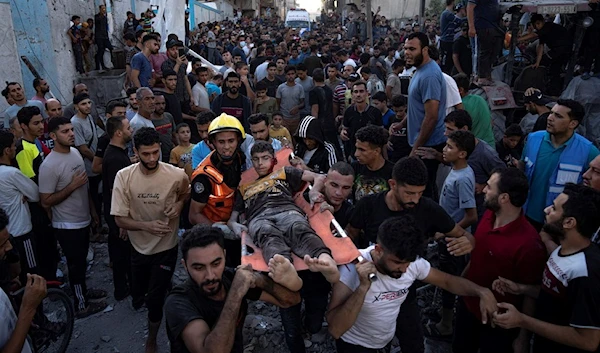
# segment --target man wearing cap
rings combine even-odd
[[[551,112],[547,105],[553,101],[547,97],[545,97],[539,89],[529,88],[524,95],[524,104],[526,109],[529,113],[533,115],[537,115],[537,119],[534,124],[531,132],[546,130],[547,123],[548,117]]]
[[[179,51],[183,49],[183,42],[175,39],[171,39],[166,42],[168,60],[163,63],[161,67],[162,71],[174,70],[177,74],[177,83],[175,93],[178,98],[184,113],[188,113],[190,111],[190,107],[189,103],[192,96],[192,89],[189,81],[187,78],[186,68],[187,70],[188,61],[185,55],[179,55]]]
[[[192,174],[191,191],[191,201],[189,215],[189,219],[192,224],[210,224],[220,223],[224,225],[229,219],[233,210],[234,194],[241,180],[241,174],[246,161],[246,157],[240,147],[246,135],[243,126],[236,117],[223,113],[210,123],[208,131],[210,143],[214,146],[214,150],[201,162]],[[228,265],[239,264],[241,257],[240,251],[241,247],[240,241],[226,239],[227,259]]]
[[[537,230],[541,229],[545,218],[544,209],[552,204],[555,199],[563,190],[566,183],[581,183],[583,175],[591,161],[600,154],[597,149],[589,140],[574,132],[582,122],[585,114],[584,107],[576,101],[567,99],[559,99],[548,116],[546,129],[529,134],[519,166],[524,171],[528,178],[530,186],[529,196],[524,207],[525,214],[529,221]]]

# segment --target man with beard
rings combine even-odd
[[[524,98],[524,103],[525,107],[530,114],[537,116],[531,132],[541,131],[546,130],[547,122],[549,114],[550,116],[551,110],[547,105],[552,102],[552,100],[544,96],[540,90],[532,88],[525,91]]]
[[[600,342],[600,311],[598,307],[598,299],[600,295],[600,248],[591,242],[591,238],[600,225],[600,193],[586,186],[567,184],[562,193],[557,196],[552,205],[545,209],[546,216],[544,228],[548,233],[556,234],[560,242],[560,246],[552,252],[546,264],[540,285],[518,284],[500,277],[493,285],[494,289],[502,294],[524,294],[537,299],[535,317],[521,312],[511,303],[499,303],[492,322],[505,329],[520,328],[536,333],[532,352],[554,352],[558,353],[596,351]]]
[[[326,202],[322,203],[321,210],[327,209],[330,210],[336,220],[343,229],[348,223],[354,207],[348,200],[352,193],[355,175],[352,166],[346,162],[340,161],[332,165],[329,170],[324,181],[323,194]]]
[[[546,131],[540,131],[529,134],[519,166],[526,174],[530,183],[530,190],[528,199],[524,208],[525,214],[536,229],[541,229],[544,219],[544,208],[550,206],[555,198],[559,195],[567,182],[575,182],[580,183],[585,169],[594,158],[600,154],[597,148],[588,140],[575,132],[583,120],[585,113],[584,107],[576,101],[559,99],[548,118]]]
[[[36,77],[33,82],[33,87],[36,92],[36,94],[30,99],[39,101],[43,104],[44,104],[46,103],[46,99],[45,95],[50,92],[50,89],[48,84],[46,80],[41,78]]]
[[[160,135],[154,128],[142,127],[134,135],[134,150],[141,161],[118,171],[114,182],[110,215],[114,216],[117,227],[127,230],[132,247],[131,254],[131,269],[132,277],[131,284],[132,306],[137,310],[145,303],[148,310],[148,337],[146,343],[146,353],[154,353],[157,349],[156,339],[163,315],[163,306],[165,297],[171,285],[171,278],[176,265],[179,223],[180,215],[189,193],[189,180],[185,170],[160,161]]]
[[[172,352],[179,353],[213,351],[239,353],[243,353],[243,342],[242,331],[248,307],[247,300],[261,300],[282,307],[287,307],[299,303],[300,299],[299,295],[278,284],[266,275],[252,271],[251,266],[241,266],[234,270],[225,268],[224,233],[219,229],[205,225],[198,225],[184,233],[182,244],[182,263],[188,273],[189,277],[186,282],[174,288],[170,293],[165,304],[166,326]]]
[[[86,260],[89,244],[90,224],[99,222],[93,203],[89,202],[88,179],[83,158],[78,150],[74,147],[75,141],[75,135],[71,121],[63,117],[57,117],[49,121],[49,130],[55,146],[52,153],[46,157],[39,170],[39,188],[41,205],[46,209],[51,209],[54,234],[60,245],[67,260],[69,283],[75,299],[76,317],[81,318],[86,317],[102,310],[107,306],[106,302],[93,302],[89,300],[105,298],[106,292],[96,289],[89,289],[86,285]]]
[[[240,93],[241,79],[239,74],[235,72],[231,72],[227,74],[225,83],[227,88],[227,91],[221,94],[214,99],[211,105],[212,111],[217,115],[226,114],[237,118],[245,129],[249,129],[247,118],[252,114],[252,104],[249,98]]]
[[[210,123],[208,131],[208,138],[214,149],[197,167],[193,173],[191,183],[192,189],[189,216],[191,224],[206,224],[223,223],[229,220],[233,207],[234,193],[241,180],[241,174],[244,169],[246,158],[240,146],[245,139],[245,131],[238,119],[224,113]],[[239,239],[226,239],[227,259],[228,266],[239,265],[241,257],[241,244]]]
[[[527,221],[523,214],[522,207],[526,200],[529,188],[526,176],[516,168],[494,170],[484,189],[486,210],[474,235],[477,244],[471,254],[471,259],[465,271],[465,278],[485,288],[492,288],[492,284],[496,279],[501,278],[520,283],[534,285],[539,283],[546,258],[546,251],[538,233]],[[485,352],[527,352],[529,348],[529,335],[526,330],[509,330],[494,328],[481,324],[477,302],[471,298],[460,298],[458,306],[453,347],[454,352],[474,353],[478,351]],[[496,299],[514,305],[526,313],[533,314],[535,307],[535,302],[530,296],[507,293],[494,292]]]
[[[445,145],[444,126],[444,119],[446,115],[446,83],[439,65],[429,57],[429,41],[426,34],[418,32],[409,35],[406,41],[405,48],[406,64],[417,68],[409,86],[409,92],[407,128],[408,141],[412,147],[411,156],[415,154],[419,147],[431,147],[440,152]],[[440,162],[432,160],[424,160],[428,173],[428,183],[424,194],[432,198],[436,194],[436,174]]]
[[[378,231],[375,244],[359,251],[364,258],[360,263],[340,266],[340,282],[334,283],[327,318],[329,331],[336,340],[337,353],[364,352],[377,352],[385,348],[393,339],[397,318],[410,292],[409,288],[418,280],[434,285],[461,296],[478,297],[482,324],[486,324],[496,310],[497,303],[491,291],[461,277],[453,276],[431,267],[428,261],[420,257],[426,245],[425,237],[416,220],[409,214],[385,220]],[[403,317],[416,327],[421,325],[418,317]],[[376,274],[378,280],[370,281],[369,274]],[[414,339],[414,337],[400,336],[400,341]],[[416,350],[408,350],[402,349],[407,352],[416,352]]]
[[[17,142],[15,159],[19,168],[23,174],[32,179],[37,183],[39,168],[44,159],[51,151],[38,139],[44,134],[44,124],[41,112],[37,107],[25,107],[21,109],[17,115],[23,134],[22,139]]]
[[[105,152],[110,143],[111,138],[107,132],[98,138],[98,145],[92,163],[92,171],[96,173],[101,173],[103,168],[103,161]],[[108,129],[108,120],[114,117],[126,117],[126,109],[127,105],[122,101],[111,101],[106,107],[106,118],[107,124],[106,128]],[[132,156],[131,162],[137,162]],[[128,145],[128,150],[132,149],[131,148],[131,144]]]
[[[140,88],[141,87],[151,87],[152,71],[152,66],[150,60],[150,55],[157,54],[159,50],[160,45],[157,37],[151,33],[143,37],[142,42],[143,47],[142,51],[134,55],[131,60],[131,79],[134,87]],[[187,79],[184,74],[184,79]]]
[[[89,90],[87,86],[83,83],[79,83],[74,86],[72,90],[74,97],[82,93],[89,94]],[[64,108],[64,114],[60,116],[63,116],[69,118],[73,117],[76,113],[76,108],[72,101]],[[91,103],[91,115],[94,120],[95,121],[99,116],[96,105],[93,100]]]
[[[117,301],[123,300],[129,295],[131,280],[131,255],[130,244],[126,230],[122,230],[116,225],[114,216],[110,215],[113,185],[118,171],[130,165],[131,161],[128,154],[127,145],[131,140],[133,131],[124,115],[125,108],[125,104],[121,102],[119,106],[113,106],[113,114],[115,108],[120,110],[122,114],[111,116],[107,121],[107,136],[110,142],[104,151],[101,165],[103,198],[104,206],[104,217],[109,228],[108,241],[109,256],[112,264],[114,291],[114,296]]]
[[[427,185],[427,170],[423,162],[418,157],[404,157],[397,162],[393,168],[392,177],[388,182],[390,187],[389,191],[366,196],[358,202],[346,228],[346,232],[358,245],[376,242],[378,230],[383,222],[389,218],[411,214],[416,220],[419,231],[423,233],[427,239],[433,238],[436,233],[445,234],[450,254],[454,256],[461,256],[469,253],[472,249],[474,241],[471,235],[455,223],[453,219],[432,199],[425,197],[421,197]],[[396,325],[396,334],[399,338],[402,350],[408,352],[424,352],[422,325],[415,324],[419,321],[420,314],[416,302],[416,288],[412,287],[406,300],[402,306]],[[430,222],[433,218],[437,222]]]

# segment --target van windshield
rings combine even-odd
[[[295,20],[291,20],[286,22],[286,26],[288,27],[299,28],[309,28],[309,22],[307,21]]]

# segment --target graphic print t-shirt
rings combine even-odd
[[[382,192],[389,190],[388,180],[392,178],[392,172],[394,164],[391,162],[386,160],[384,165],[379,170],[373,171],[369,170],[366,166],[356,162],[352,163],[352,166],[355,172],[354,191],[354,198],[355,203],[365,196]]]

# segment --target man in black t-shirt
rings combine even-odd
[[[166,321],[167,334],[171,344],[171,352],[176,353],[198,352],[203,350],[239,353],[244,352],[242,331],[248,306],[247,299],[264,301],[282,307],[289,307],[300,302],[299,294],[291,291],[275,282],[267,276],[258,272],[253,272],[250,265],[239,267],[235,272],[225,268],[224,236],[222,230],[206,225],[198,225],[184,233],[181,249],[184,265],[189,275],[188,281],[174,288],[167,298],[164,306]]]
[[[372,125],[367,125],[357,131],[354,156],[358,162],[351,163],[355,174],[354,191],[353,195],[356,202],[366,195],[375,194],[389,190],[388,180],[392,177],[393,164],[385,159],[383,155],[383,148],[387,145],[388,139],[388,133],[383,127]]]
[[[509,294],[537,296],[535,318],[519,312],[512,304],[498,303],[499,311],[494,314],[493,323],[505,329],[520,327],[535,334],[533,352],[574,353],[589,351],[597,352],[600,342],[600,271],[600,248],[590,240],[600,225],[600,192],[586,186],[567,184],[563,192],[554,200],[553,205],[547,208],[544,229],[546,233],[555,235],[560,241],[560,246],[551,253],[543,273],[541,286],[520,284],[501,278],[493,282],[493,289],[502,295]]]
[[[416,157],[404,157],[395,164],[390,182],[390,191],[366,196],[358,202],[346,228],[346,233],[360,245],[361,240],[375,243],[379,226],[388,218],[409,214],[414,217],[418,226],[427,238],[433,238],[436,233],[445,234],[448,244],[448,251],[455,256],[461,256],[469,253],[472,249],[474,242],[473,236],[457,225],[454,221],[439,204],[428,198],[422,196],[427,184],[427,169],[422,161]],[[402,351],[411,352],[424,352],[423,335],[419,310],[416,304],[416,288],[412,285],[406,300],[402,305],[398,317],[396,331],[396,336],[401,337],[400,344]],[[360,238],[360,230],[365,234]]]
[[[110,137],[110,143],[106,148],[103,155],[101,166],[103,203],[104,205],[104,217],[109,228],[108,241],[108,247],[110,260],[112,264],[114,288],[114,298],[119,301],[124,299],[129,296],[129,292],[131,277],[131,247],[128,237],[127,231],[120,229],[115,222],[115,217],[110,214],[111,208],[112,192],[115,179],[118,172],[131,164],[127,149],[127,145],[132,139],[132,129],[124,115],[124,107],[123,110],[123,115],[113,116],[108,119],[106,125],[107,132],[106,136]]]
[[[241,123],[245,130],[249,131],[248,117],[252,114],[252,105],[250,99],[241,93],[240,89],[241,83],[239,74],[230,71],[227,76],[225,83],[227,91],[221,94],[214,99],[211,105],[211,110],[218,116],[223,113],[236,117]]]
[[[337,149],[339,149],[338,135],[336,127],[335,118],[333,114],[333,91],[325,84],[325,80],[323,70],[319,68],[314,70],[312,77],[313,77],[314,87],[309,92],[309,104],[311,108],[311,115],[317,117],[320,122],[324,135],[326,141],[332,144]]]
[[[345,150],[348,157],[354,156],[355,144],[356,143],[355,136],[356,132],[361,128],[369,124],[380,126],[383,126],[381,111],[375,107],[367,104],[367,94],[366,83],[363,81],[357,81],[352,87],[352,100],[353,104],[345,110],[343,119],[341,137],[342,141],[347,141],[345,144]]]
[[[348,200],[352,193],[354,183],[355,173],[351,165],[345,162],[341,161],[332,165],[327,174],[322,189],[325,201],[321,206],[321,210],[327,209],[332,212],[333,216],[342,228],[345,228],[349,221],[353,211],[354,207]],[[315,185],[316,190],[322,187]]]
[[[267,76],[259,82],[263,82],[267,88],[267,96],[271,97],[276,98],[276,93],[278,86],[284,82],[276,76],[277,71],[277,67],[276,63],[272,61],[268,63],[267,68]]]

